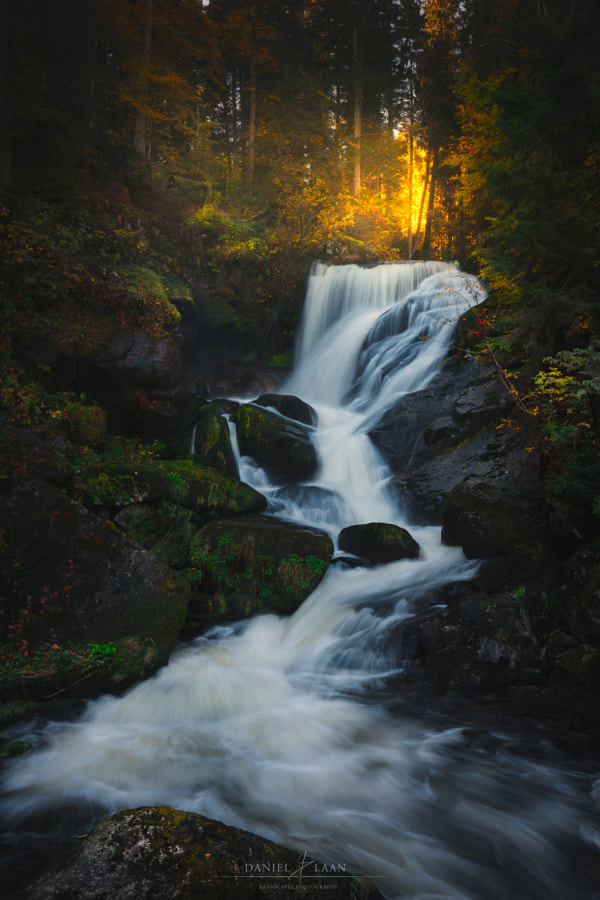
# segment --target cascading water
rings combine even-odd
[[[404,665],[394,635],[397,624],[445,583],[471,577],[476,567],[458,549],[442,547],[437,528],[410,528],[421,547],[420,557],[370,569],[332,566],[317,589],[295,614],[286,620],[269,614],[241,624],[218,628],[177,651],[164,669],[120,698],[105,697],[91,704],[79,722],[51,724],[28,735],[38,749],[11,764],[5,780],[3,810],[13,821],[35,812],[77,804],[98,813],[142,805],[164,804],[195,811],[263,835],[323,861],[334,860],[371,877],[388,897],[455,900],[591,900],[598,897],[600,779],[571,770],[542,732],[531,754],[509,726],[447,721],[440,713],[409,713],[389,687]],[[278,488],[249,460],[240,460],[242,476],[267,494],[277,514],[321,527],[335,538],[344,525],[374,520],[407,524],[385,487],[390,474],[368,439],[368,430],[401,394],[425,387],[444,357],[458,315],[484,295],[457,270],[439,263],[335,268],[318,266],[311,277],[295,370],[284,390],[310,402],[319,414],[314,436],[321,467],[315,483]]]

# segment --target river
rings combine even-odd
[[[386,410],[404,394],[424,388],[438,370],[451,343],[459,315],[486,297],[481,286],[450,265],[415,263],[370,267],[317,265],[310,278],[293,373],[281,391],[304,398],[319,414],[313,437],[321,465],[314,483],[289,488],[271,484],[253,460],[239,459],[241,477],[266,495],[276,515],[325,530],[335,540],[345,525],[375,521],[406,526],[422,548],[418,558],[370,568],[333,563],[318,588],[289,619],[268,615],[216,628],[176,650],[167,666],[120,698],[106,696],[90,703],[77,722],[32,723],[19,729],[18,736],[35,744],[35,750],[9,764],[0,808],[12,823],[68,818],[76,807],[90,817],[141,805],[164,804],[196,812],[254,832],[322,860],[332,860],[370,876],[387,897],[418,900],[596,900],[600,894],[600,780],[592,761],[570,756],[548,726],[517,722],[488,710],[416,708],[395,687],[404,664],[394,630],[401,620],[434,600],[441,585],[473,577],[478,563],[441,543],[439,527],[414,527],[387,487],[391,474],[367,435]]]

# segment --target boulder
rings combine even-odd
[[[309,404],[297,397],[290,395],[270,393],[266,394],[261,394],[254,402],[261,407],[272,408],[285,417],[309,426],[313,427],[317,425],[318,417],[316,412]]]
[[[235,425],[240,453],[253,459],[264,469],[270,479],[277,484],[283,484],[309,480],[314,476],[318,465],[317,455],[310,439],[310,430],[307,426],[287,420],[275,413],[246,403],[232,414],[232,420]]]
[[[546,540],[548,531],[543,503],[536,494],[523,493],[515,495],[506,491],[492,479],[469,474],[446,497],[442,511],[442,539],[445,544],[461,546],[468,558],[486,559],[509,555],[513,564],[520,565],[529,570],[533,564],[541,565],[548,551]]]
[[[410,687],[441,694],[457,692],[482,696],[499,691],[537,688],[543,681],[545,664],[544,637],[528,615],[528,607],[539,605],[539,594],[521,589],[490,595],[477,590],[473,585],[461,585],[453,601],[443,608],[438,604],[435,608],[404,621],[397,627],[396,639],[406,662],[404,678]]]
[[[512,429],[498,428],[492,425],[484,428],[475,435],[455,445],[447,446],[444,439],[433,456],[426,454],[416,456],[411,465],[405,471],[394,476],[390,485],[399,502],[408,512],[412,521],[418,524],[439,524],[442,519],[442,509],[446,497],[468,474],[489,479],[507,496],[516,497],[522,492],[543,496],[540,472],[539,456],[534,446],[527,447],[525,436]]]
[[[39,699],[55,692],[86,697],[100,690],[114,690],[153,672],[166,662],[185,622],[190,587],[163,562],[120,534],[112,523],[104,521],[45,482],[31,481],[14,489],[0,504],[2,526],[0,592],[4,600],[0,624],[0,638],[4,643],[5,665],[2,682],[2,701],[20,697]]]
[[[318,862],[309,857],[252,834],[190,812],[179,811],[166,807],[147,807],[120,812],[100,822],[81,843],[65,865],[42,877],[23,891],[21,900],[63,900],[104,900],[109,897],[133,900],[220,900],[230,897],[240,900],[260,897],[271,898],[284,891],[287,898],[305,898],[308,891],[325,891],[339,900],[384,900],[380,892],[361,876],[351,876],[341,860]]]
[[[475,379],[479,380],[484,375],[492,376],[491,372],[483,372],[472,359],[450,358],[424,390],[404,395],[368,432],[373,442],[394,472],[401,472],[430,458],[443,446],[454,446],[468,436],[468,426],[451,417],[454,400],[466,386]],[[437,425],[442,419],[445,424],[443,432]]]
[[[131,433],[154,438],[158,436],[170,437],[177,423],[187,396],[187,384],[181,356],[181,343],[178,337],[171,335],[156,340],[143,332],[121,334],[105,352],[85,363],[86,389],[98,398],[108,413],[110,430],[122,433]]]
[[[82,470],[73,482],[73,497],[87,506],[106,509],[112,511],[134,504],[169,501],[192,511],[205,522],[212,519],[264,511],[267,504],[264,497],[248,485],[235,478],[229,477],[206,465],[197,465],[194,460],[144,463],[140,462],[120,462],[91,465]]]
[[[64,488],[68,486],[73,475],[73,465],[57,448],[44,442],[38,434],[31,429],[8,426],[0,429],[0,494],[4,494],[26,479],[33,478],[46,481],[56,486]]]
[[[196,424],[193,436],[191,451],[192,460],[200,465],[211,466],[224,474],[236,477],[238,476],[238,468],[231,444],[228,424],[219,407],[215,402],[201,404],[196,411]]]
[[[260,612],[276,612],[284,615],[291,614],[315,588],[323,577],[334,550],[331,539],[325,534],[314,529],[294,526],[267,515],[214,522],[203,527],[192,540],[190,552],[190,564],[199,571],[194,579],[194,588],[212,599],[203,613],[205,621],[242,618]]]
[[[407,530],[396,525],[384,523],[370,523],[350,526],[341,530],[338,539],[339,550],[358,556],[373,565],[387,563],[403,559],[413,559],[419,556],[419,546]]]
[[[187,568],[188,563],[190,543],[204,521],[192,511],[167,500],[156,503],[139,503],[124,507],[114,517],[114,522],[129,538],[164,561],[172,568],[178,570]]]

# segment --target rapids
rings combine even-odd
[[[366,268],[316,266],[309,282],[294,371],[282,391],[302,397],[316,409],[319,420],[313,437],[322,467],[314,483],[285,489],[271,484],[252,459],[239,459],[242,477],[266,495],[275,514],[321,528],[336,539],[341,527],[357,522],[386,521],[407,526],[421,547],[420,557],[370,569],[332,564],[318,588],[291,618],[263,617],[214,629],[175,651],[167,667],[120,698],[106,696],[89,704],[78,722],[29,723],[14,734],[35,744],[35,750],[10,764],[4,777],[1,810],[11,829],[30,828],[44,816],[101,815],[133,806],[163,804],[197,812],[262,835],[318,859],[364,873],[389,897],[416,900],[597,900],[600,889],[600,779],[588,765],[578,766],[556,746],[549,731],[533,724],[526,730],[497,716],[413,709],[393,685],[403,666],[401,646],[393,637],[399,621],[431,603],[444,583],[471,578],[478,567],[457,549],[442,546],[439,528],[412,527],[385,487],[391,474],[368,438],[368,430],[401,395],[423,388],[436,373],[451,342],[458,317],[486,294],[454,266],[417,263]]]

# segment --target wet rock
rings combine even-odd
[[[214,522],[202,528],[193,539],[190,551],[190,564],[198,570],[197,577],[193,579],[193,588],[212,598],[205,612],[205,620],[237,619],[259,612],[273,611],[284,615],[292,613],[315,588],[323,577],[333,553],[333,543],[327,535],[314,529],[297,527],[268,516],[259,516]]]
[[[13,664],[2,681],[2,701],[15,696],[37,699],[58,691],[70,696],[88,696],[96,690],[111,690],[150,674],[165,663],[184,624],[189,596],[189,585],[160,560],[120,534],[113,524],[102,520],[48,484],[33,481],[16,488],[0,504],[2,526],[0,592],[5,599],[0,624],[0,639],[12,648]],[[35,654],[43,660],[37,668],[30,663]]]
[[[482,373],[473,360],[450,359],[424,390],[408,394],[385,413],[369,432],[373,442],[394,472],[402,472],[432,457],[442,447],[454,445],[468,436],[468,426],[452,418],[453,401],[472,380],[484,377],[487,373]],[[445,421],[445,432],[441,431],[435,424],[441,420]]]
[[[540,472],[539,457],[534,446],[527,447],[526,437],[512,428],[499,429],[494,426],[488,426],[470,438],[463,441],[456,446],[444,447],[432,457],[422,458],[418,457],[406,471],[395,476],[392,481],[392,489],[402,506],[406,508],[412,520],[419,524],[439,524],[442,519],[442,509],[446,495],[468,475],[488,478],[508,497],[516,497],[522,492],[544,496]]]
[[[288,395],[269,393],[271,394],[261,394],[254,402],[260,406],[277,410],[282,415],[293,420],[312,427],[316,426],[318,419],[316,411],[307,403],[299,398],[292,395]]]
[[[405,675],[408,685],[425,687],[437,693],[464,692],[481,695],[528,686],[537,686],[542,682],[545,665],[543,640],[528,616],[526,598],[517,592],[488,595],[469,585],[464,585],[461,597],[445,608],[435,608],[400,624],[397,637],[407,660]]]
[[[239,448],[242,455],[251,457],[262,467],[273,482],[280,484],[309,480],[316,472],[318,463],[316,453],[310,439],[310,429],[306,426],[286,420],[271,411],[250,405],[243,405],[236,410],[232,416],[232,420],[236,427]]]
[[[207,403],[199,406],[196,411],[196,425],[193,444],[192,458],[197,464],[210,466],[225,474],[237,477],[238,469],[234,454],[232,449],[228,425],[217,403]]]
[[[350,553],[361,558],[374,565],[387,563],[403,559],[413,559],[419,556],[419,546],[407,530],[398,526],[385,523],[369,523],[346,527],[340,532],[338,540],[339,549],[344,552]]]
[[[195,814],[164,807],[147,807],[120,812],[104,820],[80,843],[72,857],[65,865],[38,880],[22,893],[23,900],[79,900],[105,900],[109,897],[136,900],[219,900],[229,897],[239,898],[276,897],[283,890],[288,898],[306,897],[307,889],[325,891],[339,900],[383,900],[382,895],[361,876],[352,876],[341,860],[319,862],[254,835]],[[300,873],[299,860],[303,861],[304,868]]]

